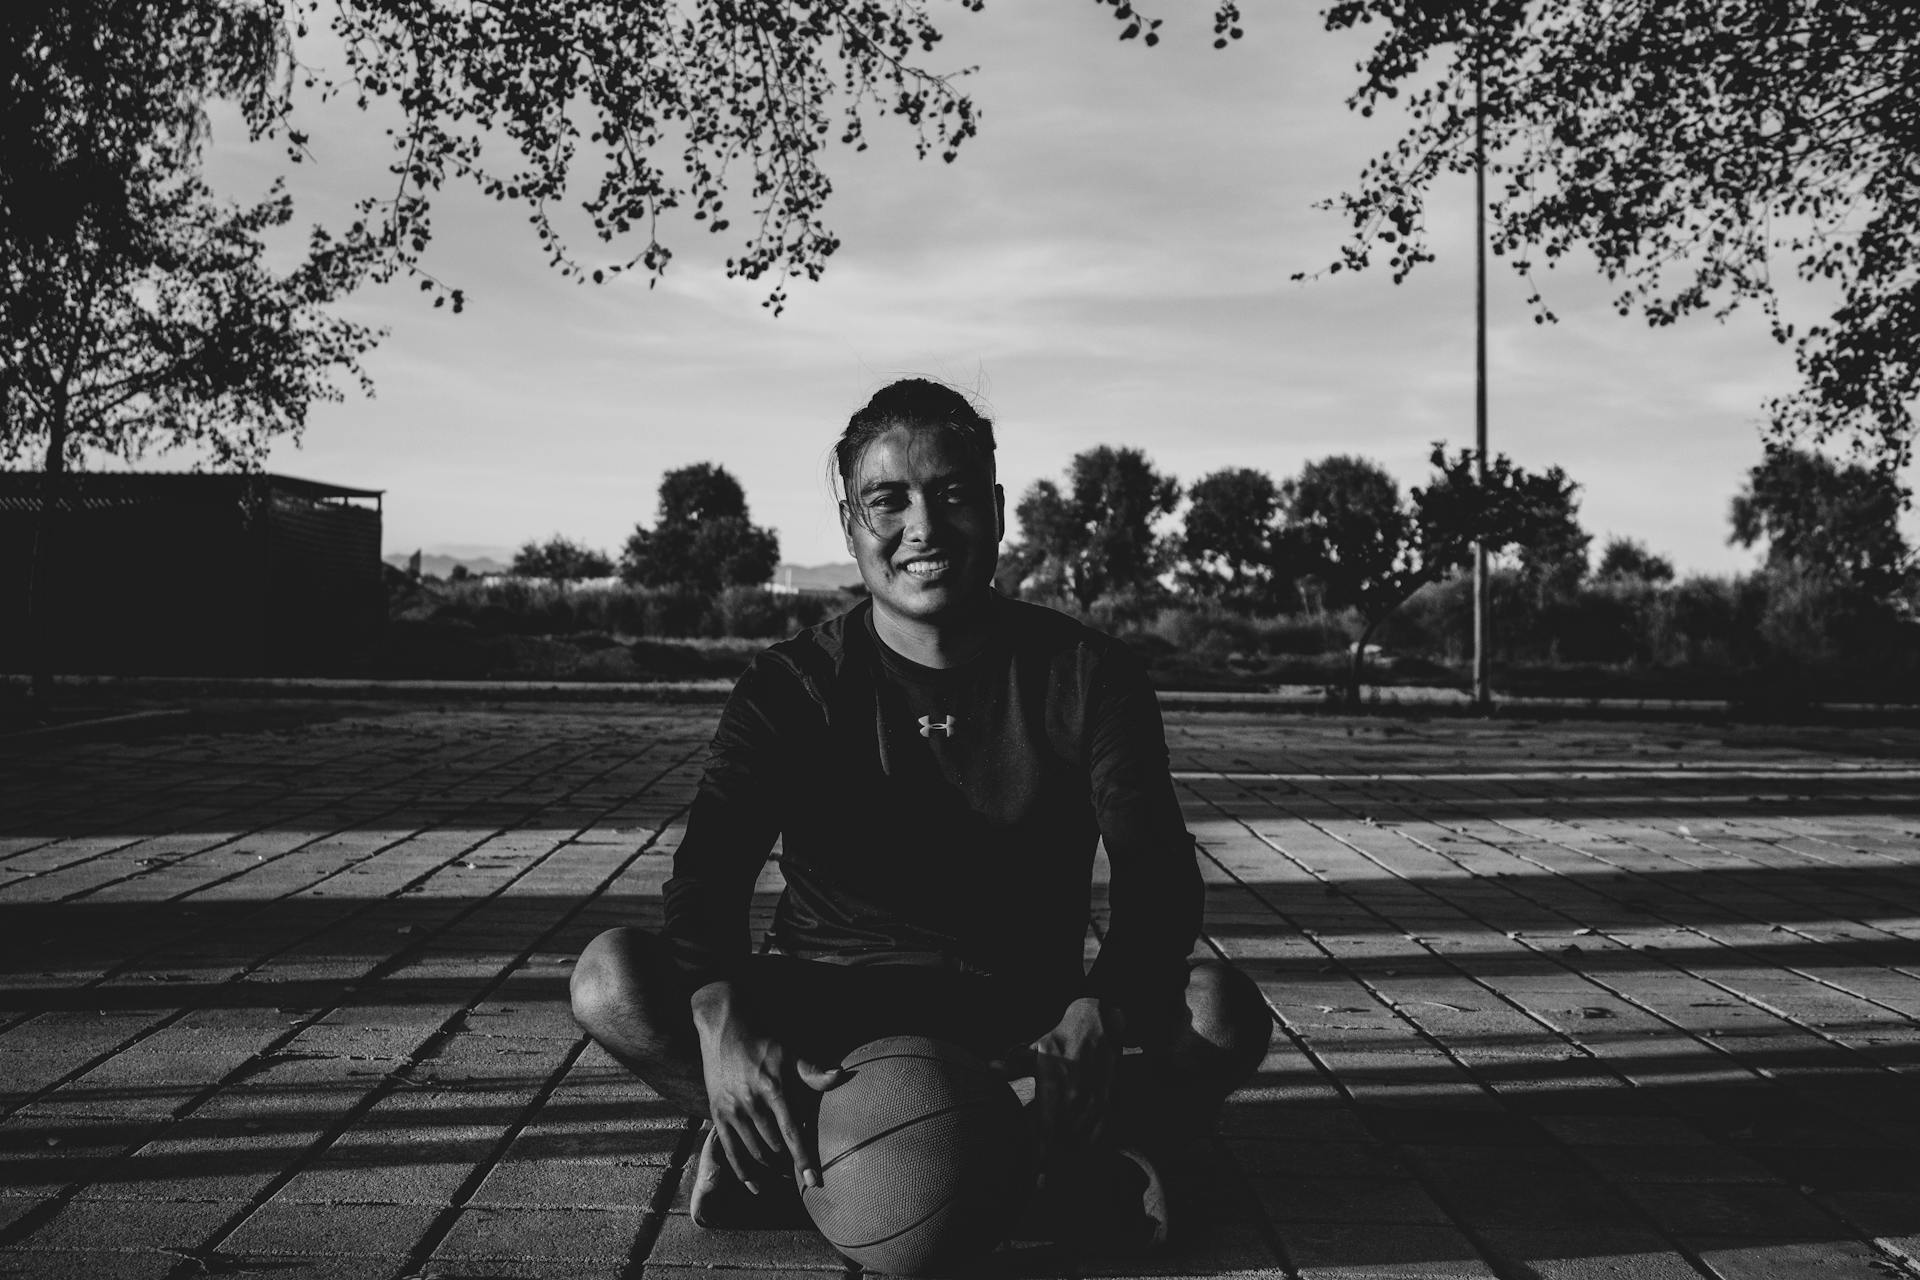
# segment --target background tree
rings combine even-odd
[[[1366,268],[1382,252],[1396,281],[1432,256],[1426,237],[1425,200],[1441,174],[1469,172],[1475,163],[1474,68],[1483,72],[1486,137],[1495,194],[1490,210],[1493,245],[1524,277],[1584,246],[1619,289],[1616,306],[1660,326],[1703,310],[1719,318],[1745,302],[1762,306],[1778,341],[1792,345],[1801,376],[1799,390],[1769,403],[1775,432],[1821,439],[1836,433],[1873,446],[1889,468],[1909,457],[1920,372],[1920,278],[1911,267],[1920,225],[1920,137],[1912,85],[1920,82],[1920,8],[1899,0],[1783,4],[1770,0],[1679,0],[1658,4],[1601,4],[1586,0],[1337,0],[1324,11],[1329,30],[1368,26],[1379,34],[1348,104],[1365,114],[1396,104],[1408,123],[1394,147],[1364,166],[1355,188],[1329,203],[1349,218],[1354,235],[1330,270]],[[1798,328],[1779,313],[1776,278],[1787,271],[1839,294],[1828,320]]]
[[[1178,546],[1184,565],[1180,578],[1183,587],[1204,598],[1218,599],[1229,606],[1250,611],[1274,611],[1282,587],[1277,540],[1281,493],[1269,474],[1252,468],[1231,468],[1215,472],[1194,483],[1188,491],[1189,506]]]
[[[1066,493],[1046,479],[1033,484],[1015,509],[1022,537],[1005,559],[1010,571],[1000,577],[1005,584],[1015,572],[1041,586],[1071,594],[1084,609],[1103,596],[1151,590],[1169,562],[1168,550],[1152,526],[1176,508],[1180,490],[1175,478],[1158,473],[1141,450],[1101,446],[1076,455],[1070,466]]]
[[[0,20],[0,254],[7,292],[0,302],[0,458],[39,455],[70,420],[95,430],[87,444],[119,457],[187,442],[208,446],[218,464],[255,461],[273,435],[299,429],[307,402],[333,394],[327,374],[349,370],[374,335],[323,315],[324,306],[364,277],[412,273],[440,306],[464,297],[420,267],[433,236],[432,200],[446,182],[469,178],[495,199],[523,203],[551,264],[577,279],[599,281],[637,266],[656,278],[673,257],[664,237],[673,218],[722,234],[732,226],[724,193],[744,185],[753,205],[729,275],[817,278],[840,241],[821,220],[832,189],[819,164],[830,139],[864,150],[869,117],[899,117],[920,153],[952,160],[977,127],[973,101],[925,63],[942,38],[924,0],[874,0],[796,8],[702,0],[664,6],[595,0],[566,5],[421,6],[380,0],[282,6],[251,0],[163,0],[140,6],[78,0],[74,4],[11,6]],[[292,216],[281,193],[247,210],[214,205],[199,175],[208,101],[234,100],[255,137],[283,141],[292,162],[311,161],[304,121],[315,95],[395,108],[393,186],[368,195],[337,239],[316,231],[306,265],[278,276],[262,267],[261,233]],[[562,225],[575,207],[590,235],[622,250],[598,267],[580,262]],[[1110,0],[1121,38],[1158,43],[1158,22]],[[101,428],[86,391],[139,419],[117,436]],[[337,74],[301,63],[300,49],[322,24]],[[1215,5],[1216,45],[1239,36],[1236,5]],[[64,399],[53,384],[97,368],[93,383]],[[785,283],[776,283],[767,303],[778,311]]]
[[[522,545],[516,552],[511,565],[511,573],[517,576],[549,579],[564,587],[568,582],[612,576],[614,564],[607,555],[555,534],[543,544],[530,541]]]
[[[1511,554],[1517,566],[1518,583],[1531,594],[1536,607],[1571,598],[1588,576],[1591,567],[1589,549],[1593,538],[1578,523],[1577,486],[1569,484],[1556,497],[1564,506],[1558,510],[1540,509],[1532,537],[1515,545]],[[1539,496],[1543,503],[1557,499],[1543,490]]]
[[[1370,588],[1392,572],[1406,546],[1410,518],[1396,481],[1382,468],[1369,460],[1338,454],[1306,465],[1299,476],[1285,482],[1281,492],[1288,541],[1300,550],[1302,574],[1316,587],[1321,606],[1335,610],[1360,606]]]
[[[730,585],[757,585],[770,581],[779,562],[778,536],[771,530],[751,524],[744,492],[736,479],[723,467],[708,462],[666,472],[659,489],[659,505],[654,529],[638,527],[625,544],[620,575],[630,583],[651,587],[675,588],[711,596]]]
[[[283,273],[266,266],[262,235],[291,221],[291,203],[279,189],[251,207],[216,200],[199,175],[209,96],[233,97],[256,120],[272,113],[272,79],[281,69],[281,34],[271,11],[182,0],[132,6],[97,2],[27,7],[0,20],[0,296],[0,458],[32,457],[55,475],[88,450],[126,458],[188,444],[207,446],[218,464],[249,460],[274,436],[299,433],[312,401],[339,398],[335,377],[360,374],[357,359],[375,340],[372,331],[328,315],[325,308],[357,282],[368,263],[316,229],[304,257]]]
[[[1045,479],[1035,481],[1015,506],[1014,518],[1021,536],[1003,546],[995,572],[995,586],[1005,594],[1017,596],[1026,590],[1043,594],[1071,594],[1066,572],[1076,557],[1081,537],[1071,518],[1070,504],[1053,481]]]
[[[1732,501],[1730,515],[1733,531],[1731,540],[1749,548],[1764,539],[1770,569],[1794,567],[1822,575],[1875,599],[1885,599],[1900,590],[1910,579],[1914,557],[1897,524],[1908,495],[1890,473],[1856,464],[1842,466],[1820,454],[1790,449],[1772,449],[1749,473],[1746,485]]]
[[[1483,481],[1474,475],[1474,452],[1466,449],[1451,459],[1437,443],[1429,459],[1437,474],[1427,487],[1413,489],[1403,504],[1394,480],[1371,461],[1342,456],[1311,463],[1284,490],[1291,531],[1301,542],[1309,571],[1325,585],[1329,605],[1355,607],[1364,619],[1361,633],[1352,646],[1346,695],[1349,706],[1359,706],[1366,647],[1380,624],[1419,588],[1467,565],[1477,540],[1497,555],[1522,545],[1565,540],[1574,484],[1558,466],[1536,475],[1515,467],[1504,454],[1488,463]]]
[[[61,469],[84,448],[123,458],[184,443],[202,446],[217,465],[256,465],[274,435],[297,434],[312,400],[329,398],[376,336],[323,310],[362,279],[412,275],[437,305],[462,309],[463,294],[421,266],[434,233],[431,201],[447,181],[469,178],[495,199],[523,203],[550,263],[578,280],[601,281],[637,266],[656,279],[672,259],[663,224],[676,217],[721,234],[733,224],[725,192],[745,186],[752,206],[728,275],[776,278],[766,305],[779,312],[789,278],[817,278],[839,242],[821,217],[832,188],[819,163],[829,139],[864,150],[869,116],[898,116],[914,134],[917,151],[951,160],[977,127],[972,101],[923,63],[941,39],[921,0],[869,0],[800,7],[695,0],[671,5],[599,0],[563,5],[423,6],[380,0],[280,5],[251,0],[82,1],[8,7],[0,24],[0,459],[47,458],[46,524],[37,537],[29,614],[44,634],[45,568]],[[292,218],[282,191],[247,209],[216,204],[199,177],[208,101],[236,100],[254,137],[282,141],[292,162],[307,161],[309,93],[398,108],[391,172],[399,181],[361,199],[352,225],[312,235],[306,260],[286,273],[267,268],[261,236]],[[579,261],[562,226],[583,225],[615,251],[599,266]],[[1157,24],[1110,0],[1121,38],[1158,42]],[[300,44],[321,23],[337,77],[299,61]],[[1239,36],[1236,5],[1222,0],[1215,12],[1216,46]],[[51,683],[37,659],[36,698],[44,705]]]
[[[1616,536],[1607,541],[1595,571],[1595,577],[1601,580],[1629,580],[1655,584],[1670,583],[1675,579],[1675,569],[1671,561],[1650,551],[1644,543],[1634,539]]]
[[[216,200],[199,175],[208,98],[231,97],[257,126],[272,119],[285,45],[275,9],[184,0],[132,5],[83,0],[73,4],[12,6],[0,20],[0,331],[0,461],[32,459],[44,472],[28,599],[35,701],[44,713],[50,698],[50,564],[64,504],[66,471],[90,452],[125,458],[184,445],[202,446],[218,464],[244,464],[256,460],[275,436],[298,436],[313,401],[339,399],[339,377],[364,380],[357,361],[377,335],[326,312],[370,268],[368,253],[316,229],[290,269],[269,267],[261,239],[293,217],[290,202],[277,185],[264,201],[246,206]]]

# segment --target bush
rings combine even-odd
[[[757,638],[772,638],[791,634],[788,611],[781,607],[785,599],[756,586],[728,586],[713,600],[708,634],[718,636],[735,636]]]
[[[1169,603],[1168,592],[1156,586],[1148,589],[1122,591],[1096,599],[1088,610],[1068,609],[1097,629],[1116,635],[1142,629]]]
[[[1501,687],[1541,694],[1727,697],[1777,711],[1812,699],[1871,700],[1920,694],[1920,625],[1890,603],[1880,602],[1819,572],[1776,568],[1751,576],[1695,577],[1673,584],[1617,575],[1542,593],[1511,571],[1495,571],[1491,579],[1493,660]],[[1188,688],[1210,687],[1220,680],[1296,682],[1309,679],[1316,661],[1332,671],[1364,624],[1357,612],[1250,617],[1217,603],[1162,607],[1143,622],[1109,627],[1148,657],[1158,678],[1172,677]],[[1425,586],[1384,619],[1372,636],[1386,657],[1373,674],[1451,684],[1471,657],[1472,583],[1465,575]],[[1097,603],[1086,619],[1101,626],[1103,611]]]
[[[547,581],[495,576],[446,582],[390,583],[389,615],[392,620],[460,625],[485,635],[568,636],[597,633],[615,637],[715,637],[733,635],[770,640],[792,634],[849,608],[853,598],[843,594],[776,595],[758,587],[729,587],[715,597],[683,589],[638,587],[620,583],[598,583],[569,587]]]
[[[1262,619],[1260,625],[1261,646],[1264,652],[1273,655],[1310,656],[1333,652],[1344,652],[1363,629],[1363,621],[1356,610],[1347,609],[1314,614],[1298,613]]]
[[[685,637],[708,634],[707,621],[713,603],[702,593],[680,589],[650,589],[629,587],[639,601],[639,618],[635,633],[642,636]]]
[[[1563,598],[1549,600],[1540,608],[1539,629],[1545,639],[1544,652],[1526,655],[1540,660],[1615,665],[1647,663],[1651,658],[1647,624],[1659,594],[1655,586],[1643,579],[1616,577],[1589,584]]]
[[[1763,575],[1750,578],[1691,577],[1660,593],[1648,619],[1648,644],[1651,660],[1657,664],[1738,670],[1753,666],[1762,657],[1757,625],[1766,605],[1767,585]]]
[[[1823,573],[1796,566],[1770,569],[1765,607],[1759,622],[1759,636],[1771,656],[1814,668],[1856,663],[1877,665],[1895,661],[1909,649],[1897,609]]]
[[[1382,622],[1371,640],[1390,652],[1416,654],[1441,662],[1465,662],[1471,642],[1472,596],[1470,580],[1457,580],[1425,585]]]
[[[1258,625],[1253,619],[1239,615],[1217,605],[1202,605],[1195,607],[1163,607],[1128,631],[1129,635],[1153,636],[1166,642],[1170,651],[1184,651],[1196,655],[1221,658],[1235,652],[1244,654],[1258,651]]]
[[[1500,688],[1544,694],[1731,697],[1776,712],[1813,700],[1876,700],[1920,697],[1920,625],[1901,611],[1817,572],[1786,565],[1745,577],[1694,577],[1671,585],[1615,575],[1542,596],[1507,571],[1493,575],[1494,655]],[[715,677],[738,673],[749,653],[850,607],[853,595],[776,595],[756,587],[730,587],[717,596],[612,583],[572,587],[506,577],[442,582],[392,576],[388,628],[378,665],[383,675],[450,678],[516,677],[603,680]],[[1086,611],[1064,596],[1037,600],[1123,639],[1142,654],[1162,689],[1255,688],[1343,679],[1347,648],[1364,626],[1357,611],[1251,616],[1218,602],[1177,602],[1157,591],[1099,601]],[[1425,586],[1384,621],[1371,637],[1388,656],[1373,675],[1452,684],[1471,654],[1472,585],[1462,577]]]

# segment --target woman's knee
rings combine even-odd
[[[644,1001],[643,992],[654,949],[652,935],[646,930],[628,925],[607,930],[593,939],[582,952],[573,967],[569,983],[571,1011],[576,1022],[590,1033],[597,1033],[623,1014],[630,1014]]]
[[[1187,990],[1188,1006],[1196,1034],[1251,1069],[1264,1058],[1272,1033],[1272,1014],[1257,984],[1239,968],[1216,959],[1195,963],[1190,970]]]

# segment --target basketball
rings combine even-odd
[[[851,1076],[821,1096],[817,1132],[822,1186],[803,1189],[803,1202],[817,1228],[841,1253],[870,1270],[907,1275],[933,1274],[985,1254],[1007,1237],[1031,1187],[1031,1168],[1024,1116],[1010,1085],[976,1055],[955,1045],[917,1035],[873,1040],[841,1061]]]

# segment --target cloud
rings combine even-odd
[[[1203,13],[1170,10],[1159,48],[1116,42],[1117,27],[1099,6],[1005,4],[948,14],[936,66],[981,68],[963,82],[982,110],[982,130],[954,165],[916,161],[897,120],[874,119],[869,152],[828,151],[836,192],[828,220],[845,241],[820,283],[794,282],[786,315],[775,320],[760,304],[772,282],[726,280],[720,263],[736,246],[698,232],[675,237],[676,262],[655,288],[632,276],[600,288],[573,286],[545,267],[522,214],[456,185],[438,196],[432,269],[469,291],[467,315],[431,311],[411,288],[372,289],[350,303],[355,316],[393,331],[369,362],[379,397],[316,409],[303,452],[276,450],[276,467],[387,489],[389,545],[509,545],[556,530],[610,548],[651,514],[660,473],[692,461],[717,460],[741,477],[757,520],[779,528],[788,560],[822,563],[843,556],[824,475],[824,454],[847,414],[892,375],[927,372],[981,392],[1002,423],[1002,477],[1013,495],[1094,444],[1132,444],[1187,481],[1224,466],[1258,466],[1280,477],[1329,452],[1363,453],[1417,484],[1432,440],[1467,443],[1474,432],[1471,187],[1462,180],[1437,190],[1428,221],[1439,257],[1397,288],[1379,271],[1290,280],[1333,259],[1344,230],[1338,217],[1315,208],[1393,140],[1390,114],[1364,121],[1343,106],[1368,32],[1325,34],[1310,6],[1275,6],[1247,16],[1245,40],[1216,52]],[[1560,463],[1582,484],[1588,527],[1635,535],[1688,568],[1728,569],[1752,558],[1724,547],[1726,501],[1758,454],[1759,401],[1791,379],[1790,362],[1748,315],[1656,331],[1612,313],[1608,286],[1576,262],[1541,277],[1561,325],[1533,325],[1522,284],[1496,260],[1491,281],[1491,443],[1531,468]],[[315,135],[323,163],[291,173],[302,218],[337,216],[385,170],[380,122],[336,106]],[[219,129],[214,166],[235,189],[257,190],[283,164]]]

